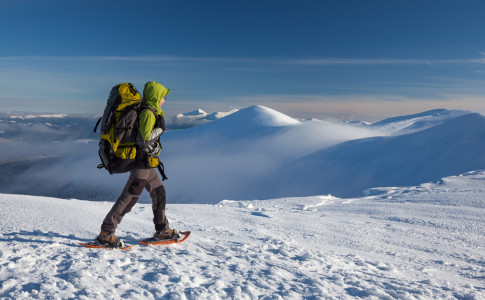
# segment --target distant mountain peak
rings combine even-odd
[[[173,117],[166,118],[166,123],[168,128],[173,130],[174,129],[183,129],[205,124],[210,122],[216,120],[220,119],[237,111],[239,109],[234,109],[228,112],[218,112],[208,113],[200,108],[193,111],[186,113],[180,113]]]
[[[435,109],[420,113],[389,118],[372,124],[370,126],[388,131],[397,134],[407,133],[421,130],[442,124],[442,123],[469,113],[468,111],[440,109]]]
[[[270,108],[260,105],[254,105],[241,110],[237,114],[244,118],[249,122],[256,125],[260,125],[270,127],[276,127],[292,125],[300,124],[301,122],[284,114]]]
[[[208,134],[235,139],[243,137],[256,136],[268,134],[290,126],[301,124],[301,122],[277,111],[261,105],[254,105],[243,109],[230,111],[226,116],[220,114],[220,117],[209,122],[215,115],[210,114],[199,120],[204,120],[208,122],[186,131],[185,134],[190,135],[199,135]]]
[[[203,110],[199,108],[200,109],[197,109],[191,112],[183,114],[186,116],[199,116],[203,115],[204,116],[208,114],[208,113]]]

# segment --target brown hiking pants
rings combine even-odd
[[[154,217],[153,221],[155,226],[155,230],[163,231],[169,229],[169,223],[165,215],[166,197],[166,193],[163,185],[155,169],[140,169],[142,168],[130,171],[130,176],[122,193],[105,218],[101,227],[101,230],[106,232],[109,234],[113,234],[126,213],[130,212],[132,208],[138,200],[144,188],[149,192],[152,200],[152,206]]]

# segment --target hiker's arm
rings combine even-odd
[[[150,139],[150,135],[155,126],[156,120],[156,118],[151,111],[143,111],[140,115],[138,120],[139,124],[139,132],[143,141],[149,141]]]
[[[139,117],[139,132],[137,142],[140,148],[147,152],[153,152],[159,144],[158,143],[158,139],[163,132],[163,129],[159,128],[154,128],[156,124],[156,119],[153,113],[147,111],[141,113]]]
[[[157,128],[159,127],[155,128],[151,131],[151,132],[149,136],[149,139],[147,140],[158,140],[158,139],[162,134],[164,132],[162,128]]]

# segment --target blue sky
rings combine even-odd
[[[268,1],[131,1],[1,0],[0,8],[0,110],[94,113],[102,112],[110,87],[120,82],[132,82],[141,90],[145,81],[156,80],[173,90],[164,109],[170,115],[198,108],[213,111],[262,104],[296,117],[350,117],[373,118],[417,112],[434,108],[455,108],[485,111],[485,18],[485,3],[481,1]]]

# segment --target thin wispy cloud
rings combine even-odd
[[[173,95],[174,102],[166,108],[175,114],[200,108],[208,108],[212,111],[226,110],[230,107],[242,108],[253,104],[266,104],[275,108],[281,108],[287,113],[297,112],[298,116],[318,116],[322,113],[336,111],[343,114],[345,110],[354,113],[368,102],[377,113],[383,107],[390,107],[400,112],[406,107],[397,106],[393,103],[406,103],[418,107],[412,111],[428,109],[432,103],[435,107],[449,107],[456,101],[458,108],[482,109],[483,103],[478,100],[485,90],[482,83],[483,75],[469,76],[478,74],[485,61],[485,53],[479,53],[476,58],[462,59],[409,59],[319,58],[283,59],[279,58],[211,57],[156,55],[88,56],[0,56],[0,78],[3,83],[4,95],[0,99],[3,110],[38,109],[43,111],[68,112],[72,103],[84,104],[75,111],[97,112],[102,104],[94,105],[91,101],[106,98],[107,89],[118,82],[132,82],[137,86],[143,86],[144,82],[155,78],[173,87],[177,93]],[[381,66],[390,66],[391,71],[371,73]],[[53,101],[42,107],[37,106],[38,100]],[[441,64],[422,73],[424,67]],[[337,72],[328,65],[343,69]],[[10,99],[26,100],[21,103]],[[364,76],[361,68],[367,68]],[[24,89],[26,81],[30,88]],[[34,102],[30,106],[28,100]]]
[[[443,93],[434,97],[414,97],[391,94],[370,94],[366,95],[358,94],[332,95],[322,95],[296,94],[292,95],[276,94],[256,95],[245,97],[234,97],[231,100],[237,103],[247,103],[254,102],[266,104],[271,103],[289,103],[299,105],[302,103],[373,103],[396,102],[400,103],[419,102],[453,102],[459,100],[479,104],[483,104],[485,98],[481,95],[452,93]]]
[[[90,61],[95,62],[104,62],[116,61],[125,62],[205,62],[209,63],[226,62],[237,62],[241,63],[246,62],[257,62],[257,60],[249,58],[239,58],[217,57],[198,57],[180,56],[158,55],[123,56],[38,56],[32,55],[34,56],[0,56],[0,61],[37,61],[76,62]]]
[[[443,59],[439,60],[419,59],[389,59],[385,58],[377,59],[335,59],[329,58],[331,59],[305,59],[288,61],[284,61],[281,63],[300,65],[328,66],[335,65],[421,65],[444,64],[481,64],[485,63],[485,58],[457,59]]]
[[[204,57],[182,56],[158,55],[122,56],[26,56],[0,56],[0,61],[53,61],[64,62],[68,61],[73,62],[79,61],[106,62],[114,62],[118,61],[123,62],[189,62],[212,63],[242,63],[265,64],[288,65],[339,66],[340,65],[421,65],[444,64],[485,64],[485,52],[479,52],[483,56],[475,58],[453,59],[412,59],[390,58],[312,58],[290,59],[276,59],[264,58],[260,59],[240,57]]]
[[[336,65],[421,65],[444,64],[485,64],[485,52],[479,51],[480,57],[472,58],[444,59],[425,59],[379,58],[323,58],[301,59],[281,61],[281,63],[301,65],[313,65],[317,66]]]

